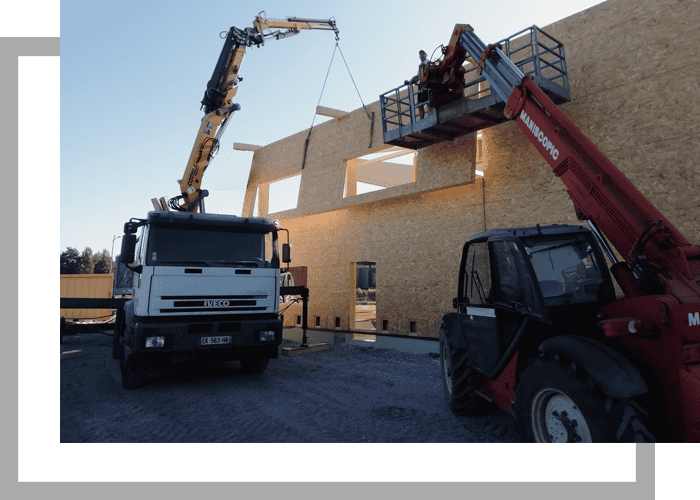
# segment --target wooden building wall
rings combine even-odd
[[[321,327],[334,328],[336,316],[342,329],[353,328],[355,262],[377,262],[377,318],[380,329],[386,319],[389,333],[437,337],[442,315],[451,311],[452,298],[456,295],[458,265],[464,239],[485,229],[578,222],[564,186],[512,122],[483,130],[483,177],[474,175],[476,139],[474,135],[420,150],[416,159],[415,182],[343,199],[345,161],[383,148],[377,102],[367,108],[376,115],[373,128],[362,107],[341,120],[333,120],[314,127],[302,171],[305,130],[260,149],[254,155],[242,215],[252,215],[257,191],[264,194],[270,182],[301,174],[298,208],[268,215],[263,202],[260,213],[277,219],[291,232],[294,266],[307,266],[310,292],[310,325],[318,316]],[[561,108],[690,241],[700,243],[700,29],[700,10],[693,0],[611,0],[542,28],[565,45],[572,100]],[[294,305],[285,316],[285,324],[291,325],[300,308]],[[448,37],[452,26],[437,27],[434,31]],[[416,322],[416,332],[410,332],[409,323]]]

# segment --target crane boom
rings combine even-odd
[[[205,113],[192,148],[183,177],[178,182],[181,194],[169,200],[168,205],[172,210],[195,212],[201,207],[203,212],[203,200],[209,193],[201,188],[202,178],[207,168],[218,151],[221,138],[232,115],[240,109],[240,105],[232,101],[238,90],[237,84],[243,79],[238,75],[247,47],[263,45],[266,39],[281,39],[298,34],[300,30],[333,30],[338,41],[339,32],[334,19],[308,19],[292,17],[281,19],[268,19],[262,11],[253,22],[253,27],[242,29],[231,27],[227,33],[224,44],[202,100],[202,107]],[[156,209],[166,209],[155,202]]]

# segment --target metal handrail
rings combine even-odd
[[[523,74],[537,76],[566,88],[568,87],[568,75],[563,44],[552,36],[533,25],[495,43],[494,45],[501,45],[504,53],[521,70]],[[414,83],[407,81],[400,86],[385,93],[380,96],[380,106],[384,133],[420,122],[418,110],[427,105],[428,100],[419,100],[419,92],[416,92]],[[465,83],[462,89],[463,97],[469,99],[479,99],[491,94],[491,87],[483,76],[469,79],[478,68],[474,67],[465,70]],[[529,40],[522,40],[524,44],[512,49],[512,42],[523,34],[529,34]],[[552,42],[554,46],[546,45],[545,41]],[[487,85],[483,88],[479,88],[485,81]],[[550,75],[544,75],[543,70],[547,71]],[[525,57],[519,58],[524,51]]]

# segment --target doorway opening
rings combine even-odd
[[[354,334],[353,339],[372,341],[376,340],[376,336],[368,332],[377,332],[376,306],[377,302],[376,271],[376,262],[356,262],[355,311],[355,330],[365,331],[369,334]]]

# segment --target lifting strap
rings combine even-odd
[[[371,123],[370,130],[370,143],[369,147],[371,148],[371,144],[374,121],[374,112],[370,115],[363,101],[356,84],[345,59],[341,49],[340,48],[337,39],[336,42],[323,85],[316,109],[317,110],[320,105],[335,54],[336,50],[340,52],[353,84],[364,109]],[[310,139],[316,117],[318,113],[315,111],[307,136],[305,140],[301,169],[304,169]]]

